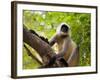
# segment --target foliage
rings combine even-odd
[[[72,39],[76,42],[80,49],[80,66],[90,66],[91,64],[91,57],[90,59],[91,55],[90,48],[91,44],[90,44],[91,39],[90,35],[91,37],[91,32],[90,27],[91,29],[90,23],[91,25],[90,19],[91,21],[91,15],[88,13],[82,13],[66,12],[56,12],[40,11],[34,11],[24,10],[23,13],[23,22],[27,27],[28,29],[32,29],[36,31],[39,35],[43,36],[49,39],[56,33],[57,26],[61,23],[64,22],[70,25],[71,31],[71,35]],[[30,59],[28,59],[29,56],[25,54],[27,53],[24,49],[23,56],[24,54],[23,59],[23,63],[24,69],[29,69],[34,68],[34,66],[39,66],[38,64],[34,64],[35,62]],[[27,61],[28,61],[30,65],[34,65],[32,68],[32,66],[28,66]],[[35,52],[34,54],[36,54]]]

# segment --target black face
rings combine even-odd
[[[67,25],[63,24],[61,27],[61,31],[66,33],[67,31],[68,33],[69,27]]]

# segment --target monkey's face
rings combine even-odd
[[[61,31],[63,35],[67,35],[69,32],[69,27],[65,24],[64,23],[61,27]]]
[[[70,35],[70,26],[69,25],[65,23],[61,23],[58,27],[57,30],[57,34],[61,36],[65,36],[63,35],[67,36],[65,35]]]
[[[63,24],[61,27],[61,31],[65,33],[67,33],[69,31],[69,27],[67,25]]]

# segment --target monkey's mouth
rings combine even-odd
[[[62,35],[68,35],[68,32],[61,32]]]

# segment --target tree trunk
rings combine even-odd
[[[25,28],[23,28],[23,41],[29,45],[37,51],[37,54],[38,52],[40,56],[41,56],[44,63],[47,64],[48,60],[50,60],[50,58],[54,55],[55,55],[54,51],[52,49],[49,44],[48,44],[35,35],[30,32],[28,32],[30,31]]]

